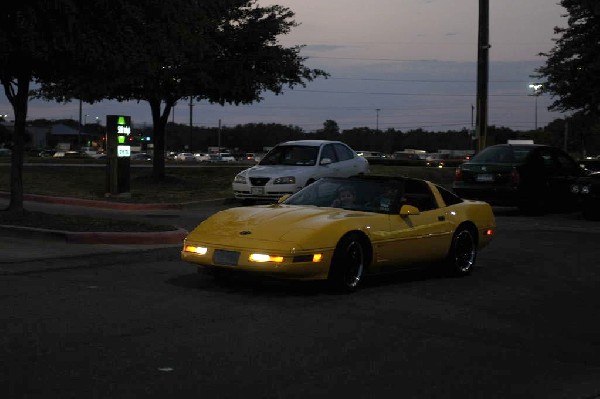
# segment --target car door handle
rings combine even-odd
[[[444,215],[440,215],[439,217],[438,215],[438,221],[444,221],[446,219]]]

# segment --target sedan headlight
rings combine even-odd
[[[579,185],[575,184],[571,186],[571,192],[574,194],[578,194],[580,192],[580,188]]]
[[[234,183],[245,184],[247,183],[247,180],[245,176],[240,174],[238,175],[236,175],[234,179]]]
[[[294,176],[285,176],[287,177],[282,177],[276,178],[273,182],[273,184],[295,184],[296,182],[296,180]]]

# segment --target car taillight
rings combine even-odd
[[[517,169],[515,168],[514,167],[511,173],[511,183],[514,185],[518,185],[520,182],[520,175]]]
[[[461,181],[463,179],[463,175],[462,170],[460,167],[455,169],[455,173],[454,180],[457,181]]]

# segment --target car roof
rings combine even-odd
[[[295,145],[314,146],[320,146],[324,144],[333,143],[341,143],[340,141],[322,140],[296,140],[292,141],[288,141],[278,144],[279,145]]]
[[[525,144],[527,143],[519,144],[511,144],[506,143],[502,144],[498,144],[487,147],[485,148],[496,147],[533,147],[531,148],[540,147],[550,147],[557,148],[552,146],[543,144]]]

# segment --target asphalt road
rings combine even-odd
[[[404,273],[396,276],[369,280],[362,289],[351,295],[330,295],[317,284],[231,280],[217,280],[205,274],[197,274],[193,266],[180,262],[136,263],[136,259],[120,265],[0,277],[0,359],[0,396],[4,398],[143,398],[150,397],[241,398],[304,398],[308,397],[387,398],[600,398],[600,274],[598,259],[600,224],[581,220],[577,215],[553,215],[542,218],[530,218],[502,209],[497,212],[498,232],[492,244],[479,254],[478,267],[466,278],[446,278],[432,271]]]

